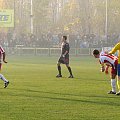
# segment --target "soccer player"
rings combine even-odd
[[[93,52],[93,54],[95,58],[99,58],[99,61],[101,65],[101,72],[106,72],[104,73],[108,74],[108,68],[111,67],[111,84],[112,90],[107,93],[109,94],[116,94],[116,80],[115,79],[117,74],[117,70],[118,58],[116,56],[107,54],[108,53],[101,51],[103,52],[98,52],[100,51],[95,49]]]
[[[0,46],[0,71],[2,67],[2,60],[4,63],[8,63],[7,62],[5,59],[6,55],[5,54],[4,48],[3,50],[2,46]],[[4,88],[6,88],[8,86],[9,82],[1,73],[0,75],[0,79],[4,81]]]
[[[117,94],[116,92],[116,95],[120,95],[120,42],[118,43],[114,46],[114,47],[109,53],[109,55],[111,55],[118,51],[118,60],[117,71],[117,76],[118,74],[117,79],[118,90],[119,90]]]
[[[62,41],[61,48],[61,55],[58,61],[57,66],[59,74],[56,76],[57,78],[62,77],[61,70],[61,66],[60,65],[61,63],[66,65],[66,67],[67,67],[70,74],[71,75],[67,78],[73,78],[73,76],[71,68],[69,65],[69,51],[70,47],[69,49],[69,43],[67,41],[67,36],[62,36],[61,43]]]

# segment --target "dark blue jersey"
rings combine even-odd
[[[69,44],[70,43],[65,42],[67,43],[63,42],[61,46],[61,53],[64,54],[65,54],[66,51],[68,51],[68,53],[65,55],[69,54],[69,49],[70,49]]]

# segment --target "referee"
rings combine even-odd
[[[71,75],[67,78],[73,78],[73,76],[71,68],[69,65],[69,48],[70,50],[69,43],[67,41],[67,36],[62,36],[61,43],[62,41],[61,48],[61,55],[59,59],[57,64],[58,72],[59,72],[57,76],[56,75],[57,78],[62,77],[61,70],[61,66],[60,65],[61,63],[66,65],[66,67],[67,67],[70,74]]]

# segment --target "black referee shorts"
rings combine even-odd
[[[66,57],[60,56],[60,57],[58,61],[60,63],[65,64],[69,64],[69,55],[64,56]]]

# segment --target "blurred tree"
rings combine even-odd
[[[105,0],[33,0],[33,13],[34,31],[34,35],[35,33],[38,37],[40,33],[47,33],[50,31],[54,31],[58,33],[61,32],[66,32],[72,34],[72,33],[76,34],[78,33],[82,35],[87,34],[105,35]],[[0,7],[1,9],[5,8],[8,9],[15,8],[15,31],[19,34],[23,33],[27,34],[30,33],[30,0],[0,0],[1,2]],[[119,0],[108,0],[108,34],[119,34],[120,28],[119,29],[120,23],[120,7]],[[13,3],[15,2],[15,6],[13,6],[14,4]],[[12,29],[14,28],[9,28]]]

